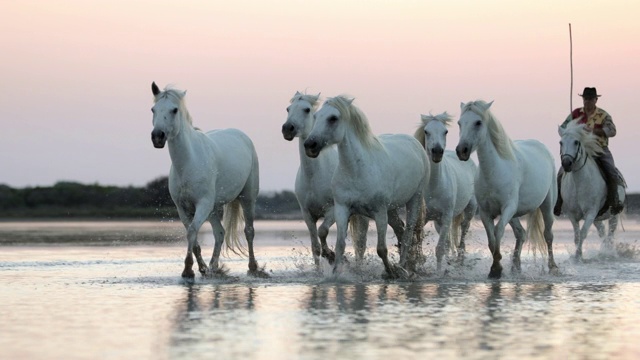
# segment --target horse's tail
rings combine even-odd
[[[236,199],[231,202],[226,204],[224,207],[222,223],[225,230],[224,242],[227,256],[230,251],[237,255],[247,256],[247,251],[245,246],[240,241],[238,234],[243,231],[244,223],[244,217],[241,206],[240,201]]]
[[[356,260],[359,261],[363,259],[366,251],[367,241],[367,233],[369,224],[369,220],[367,217],[359,215],[352,215],[349,220],[349,230],[353,243],[354,251],[356,256]]]
[[[528,224],[526,234],[527,238],[530,239],[530,247],[533,249],[534,257],[537,252],[539,252],[543,255],[541,256],[546,256],[547,252],[547,246],[546,241],[544,237],[544,223],[543,219],[542,212],[539,207],[536,210],[528,214],[527,223]]]
[[[460,245],[460,234],[461,224],[464,218],[464,213],[462,213],[456,216],[455,216],[452,222],[449,234],[449,238],[450,252],[453,253],[457,250]]]

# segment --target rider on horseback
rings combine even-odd
[[[595,87],[586,87],[581,95],[584,107],[575,109],[560,126],[563,128],[571,121],[576,121],[580,124],[586,124],[585,128],[598,137],[600,145],[602,145],[603,153],[594,159],[602,171],[607,187],[607,200],[603,208],[598,215],[610,208],[613,215],[620,213],[623,209],[624,205],[620,200],[618,193],[618,185],[625,185],[616,167],[611,153],[608,147],[608,138],[616,136],[616,127],[612,120],[611,116],[603,109],[596,107],[597,99],[602,95],[598,95]],[[564,172],[561,166],[558,175],[558,195],[557,202],[554,208],[554,214],[559,217],[562,207],[562,199],[560,189],[560,183]]]

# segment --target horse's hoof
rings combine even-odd
[[[194,279],[195,277],[195,272],[191,269],[185,269],[182,274],[182,278],[189,279]]]
[[[494,268],[492,267],[488,276],[489,279],[500,279],[502,275],[502,268]]]
[[[330,264],[334,264],[335,260],[335,252],[331,251],[323,251],[322,254],[323,257],[326,258],[329,263]]]
[[[556,266],[549,269],[549,274],[553,276],[560,276],[561,274],[561,273],[558,267]]]
[[[269,278],[271,277],[265,270],[266,265],[261,266],[263,267],[258,267],[256,263],[254,268],[254,266],[250,266],[249,270],[247,272],[248,275],[253,277],[260,278]]]
[[[209,268],[204,276],[207,278],[225,278],[229,277],[228,272],[229,274],[229,270],[223,265],[218,266],[220,267],[214,268]]]

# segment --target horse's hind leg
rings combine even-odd
[[[223,208],[221,207],[215,210],[211,215],[209,221],[212,227],[214,239],[215,239],[214,247],[212,257],[210,261],[209,267],[208,276],[212,276],[215,274],[224,274],[224,271],[221,267],[219,262],[222,246],[224,242],[225,231],[221,222],[223,215]]]
[[[523,245],[526,239],[526,232],[518,218],[513,218],[509,223],[514,231],[514,235],[516,239],[516,243],[512,260],[512,272],[517,274],[521,273],[521,253]]]
[[[244,233],[247,241],[249,254],[249,266],[248,274],[257,277],[267,278],[271,276],[265,272],[264,268],[259,268],[254,252],[254,240],[255,232],[254,228],[255,206],[255,201],[257,194],[255,196],[250,198],[240,197],[241,206],[245,220]]]
[[[388,224],[392,229],[396,237],[397,241],[397,245],[399,252],[401,252],[403,244],[401,243],[404,232],[405,225],[398,213],[396,209],[388,210],[387,214]]]

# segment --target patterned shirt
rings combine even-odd
[[[595,111],[589,116],[587,116],[583,108],[578,108],[573,111],[561,125],[564,128],[570,121],[574,120],[581,124],[586,124],[586,129],[589,131],[593,131],[593,129],[601,129],[604,131],[604,135],[597,135],[600,145],[604,147],[608,147],[608,138],[616,135],[616,128],[610,115],[603,109],[596,107]]]

